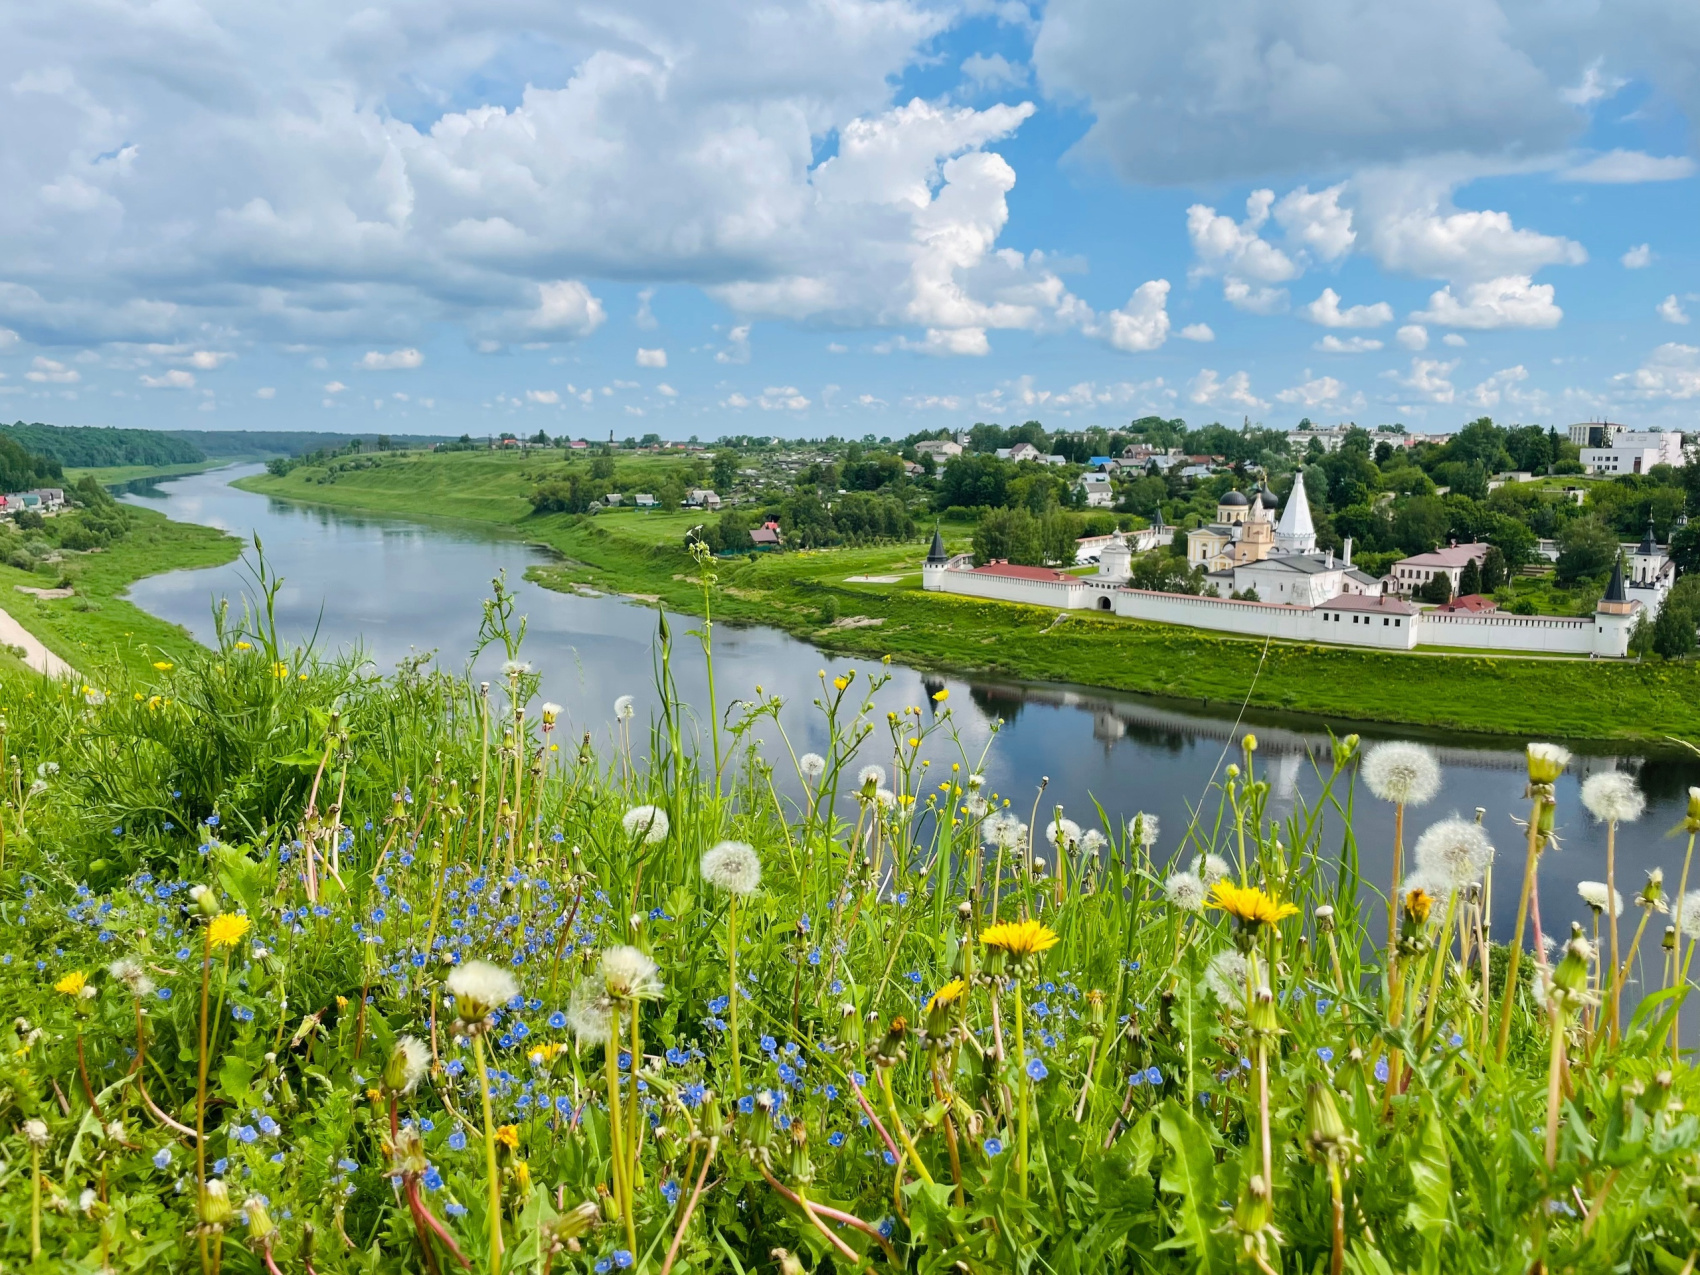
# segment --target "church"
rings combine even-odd
[[[1207,572],[1207,589],[1222,597],[1237,597],[1312,608],[1340,595],[1379,595],[1381,582],[1351,566],[1351,540],[1339,558],[1331,551],[1319,552],[1301,470],[1296,476],[1285,508],[1276,522],[1277,498],[1262,484],[1250,497],[1236,490],[1226,493],[1219,502],[1214,523],[1187,532],[1188,566],[1203,566]]]

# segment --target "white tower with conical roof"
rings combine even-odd
[[[1274,534],[1275,552],[1283,554],[1306,554],[1315,552],[1316,538],[1305,490],[1303,470],[1295,474],[1294,483]]]

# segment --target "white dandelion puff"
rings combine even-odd
[[[138,999],[147,997],[154,991],[155,983],[147,974],[141,963],[131,958],[126,957],[113,961],[108,968],[109,975],[116,981],[121,983]]]
[[[627,836],[638,837],[643,843],[653,844],[664,840],[667,836],[670,825],[666,812],[660,808],[652,805],[642,805],[631,808],[622,818],[622,826]]]
[[[631,720],[635,715],[635,704],[634,697],[630,695],[620,695],[614,702],[613,709],[615,718],[622,721]]]
[[[1080,825],[1074,821],[1058,815],[1046,829],[1046,840],[1048,844],[1063,850],[1071,850],[1079,845],[1082,833]]]
[[[1234,948],[1227,948],[1215,955],[1206,966],[1204,977],[1207,986],[1225,1006],[1236,1008],[1243,1005],[1250,968],[1247,958]]]
[[[593,979],[586,977],[576,985],[570,998],[567,1013],[569,1027],[580,1045],[604,1045],[612,1038],[612,1001]]]
[[[1084,854],[1094,855],[1101,851],[1108,840],[1102,832],[1096,829],[1090,829],[1081,834],[1080,841],[1080,848]]]
[[[756,892],[760,884],[762,873],[761,860],[751,844],[734,840],[726,840],[718,843],[703,854],[700,864],[702,877],[715,887],[738,897],[748,897]]]
[[[633,1000],[651,1000],[660,998],[664,991],[655,961],[640,949],[627,945],[605,949],[601,955],[600,970],[604,986],[608,995],[618,1001]]]
[[[1148,851],[1156,844],[1159,836],[1159,820],[1157,815],[1139,811],[1129,825],[1129,835],[1144,849]]]
[[[1622,914],[1623,900],[1621,893],[1615,890],[1608,890],[1606,883],[1594,881],[1582,881],[1577,884],[1577,894],[1587,906],[1596,911],[1608,911],[1608,896],[1610,900],[1609,915],[1615,918]]]
[[[1444,895],[1480,881],[1494,857],[1494,847],[1479,824],[1452,816],[1433,824],[1421,834],[1415,845],[1414,860],[1418,868],[1435,886],[1434,894]]]
[[[964,802],[964,806],[971,818],[979,818],[985,815],[990,806],[986,798],[976,792],[970,794]]]
[[[810,780],[817,779],[823,774],[826,767],[826,761],[820,754],[809,752],[802,755],[798,761],[799,768],[803,775]]]
[[[1609,771],[1592,774],[1582,783],[1581,798],[1584,806],[1597,821],[1612,824],[1633,822],[1639,819],[1645,810],[1645,799],[1632,776],[1621,772]]]
[[[446,986],[455,999],[457,1010],[464,1020],[480,1020],[512,1000],[518,993],[517,983],[509,971],[486,961],[474,960],[454,968],[447,977]]]
[[[985,785],[986,780],[984,774],[978,772],[970,773],[967,781],[968,785],[971,790],[977,790]]]
[[[861,768],[858,773],[858,786],[865,789],[873,789],[883,785],[886,780],[886,772],[883,766],[876,764],[870,764]]]
[[[1395,804],[1413,806],[1426,804],[1439,790],[1441,775],[1437,760],[1430,749],[1414,743],[1398,741],[1378,744],[1367,751],[1362,764],[1362,772],[1366,783],[1377,798]]]
[[[503,662],[501,669],[503,675],[511,678],[532,672],[532,665],[526,661],[508,660]]]
[[[981,827],[986,844],[1008,851],[1016,850],[1023,844],[1027,829],[1017,816],[1003,810],[990,816]]]
[[[879,787],[875,789],[874,800],[881,810],[888,811],[894,808],[897,800],[896,795],[891,789],[884,787]]]
[[[1700,888],[1684,894],[1675,909],[1678,929],[1685,939],[1700,936]]]
[[[1202,913],[1206,898],[1206,888],[1204,882],[1193,872],[1177,872],[1168,878],[1164,887],[1165,897],[1170,905],[1180,910],[1193,913]]]
[[[396,1040],[394,1055],[399,1063],[401,1084],[395,1087],[398,1092],[405,1094],[412,1093],[425,1075],[429,1064],[429,1049],[423,1041],[411,1035],[403,1035]]]
[[[1212,853],[1199,858],[1195,857],[1190,871],[1198,875],[1207,887],[1213,886],[1216,882],[1230,877],[1232,869],[1228,862],[1220,856]]]

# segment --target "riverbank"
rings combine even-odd
[[[1700,665],[1526,659],[1445,653],[1396,653],[1292,643],[1266,643],[1179,627],[921,593],[918,566],[924,547],[916,544],[792,553],[714,562],[713,614],[723,621],[776,627],[831,652],[871,658],[887,655],[917,668],[1099,686],[1201,704],[1313,713],[1340,719],[1510,735],[1560,735],[1580,739],[1663,741],[1667,736],[1700,737]],[[529,513],[524,475],[538,466],[521,458],[474,454],[403,461],[317,483],[308,475],[256,475],[237,484],[253,492],[397,517],[481,524],[551,547],[562,559],[531,574],[542,584],[563,591],[588,588],[662,602],[681,611],[701,613],[704,595],[680,539],[693,514],[609,513],[593,519]]]
[[[88,553],[67,553],[52,567],[53,576],[0,564],[0,607],[53,653],[86,677],[115,660],[132,673],[149,676],[153,662],[174,662],[198,646],[193,637],[182,628],[151,615],[122,596],[135,581],[158,573],[220,565],[237,558],[242,546],[236,538],[215,528],[171,520],[154,511],[128,506],[132,522],[128,534],[108,548]],[[75,590],[70,596],[45,597],[19,591],[19,587],[55,593],[62,578]]]
[[[84,477],[91,477],[108,488],[127,483],[150,479],[165,479],[190,475],[203,472],[230,464],[230,460],[225,458],[208,459],[202,461],[165,465],[136,465],[85,467],[65,467],[65,482],[72,484]]]

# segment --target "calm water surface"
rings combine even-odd
[[[635,695],[641,724],[653,710],[655,611],[614,597],[554,593],[523,579],[526,568],[547,561],[547,552],[511,539],[297,504],[236,490],[229,482],[258,469],[248,465],[175,479],[124,498],[179,520],[212,525],[263,543],[268,563],[284,580],[277,613],[284,636],[329,650],[360,651],[386,670],[414,654],[430,653],[449,670],[465,669],[493,577],[505,570],[529,624],[525,654],[544,675],[544,694],[566,707],[567,737],[586,728],[606,738],[615,696]],[[1097,823],[1094,801],[1113,819],[1148,810],[1161,819],[1160,857],[1172,850],[1247,725],[1259,735],[1259,759],[1282,812],[1318,787],[1311,757],[1324,756],[1328,738],[1322,721],[1252,714],[1243,722],[1129,695],[1056,685],[980,681],[895,667],[876,702],[880,712],[922,703],[943,686],[970,766],[984,754],[989,783],[1027,817],[1040,777],[1050,777],[1044,807],[1060,802],[1083,826]],[[1629,896],[1657,864],[1673,892],[1685,842],[1665,836],[1682,816],[1689,784],[1700,784],[1700,767],[1691,755],[1615,753],[1584,747],[1560,789],[1561,848],[1543,860],[1540,901],[1549,934],[1589,915],[1575,893],[1576,881],[1603,877],[1604,835],[1579,806],[1579,780],[1598,768],[1634,772],[1649,801],[1648,815],[1619,834],[1618,888]],[[1521,746],[1456,736],[1429,735],[1445,766],[1441,796],[1410,818],[1411,836],[1436,817],[1486,808],[1485,825],[1501,849],[1494,894],[1496,933],[1509,935],[1521,873],[1522,841],[1510,817],[1526,810]],[[721,708],[758,685],[788,701],[782,722],[796,752],[825,747],[825,731],[813,701],[820,693],[819,672],[871,671],[868,663],[831,657],[774,629],[715,627],[716,682]],[[253,588],[240,564],[143,579],[130,592],[137,604],[210,642],[214,601],[227,597],[237,612]],[[1391,812],[1360,790],[1355,808],[1364,875],[1385,889]],[[675,671],[683,699],[706,716],[707,682],[689,617],[674,617]],[[783,760],[783,746],[770,726],[765,754]],[[1649,927],[1646,949],[1656,963],[1659,926]],[[1365,739],[1396,736],[1385,728],[1361,726]],[[483,659],[477,672],[489,677],[498,655]],[[1338,823],[1324,845],[1338,852]]]

